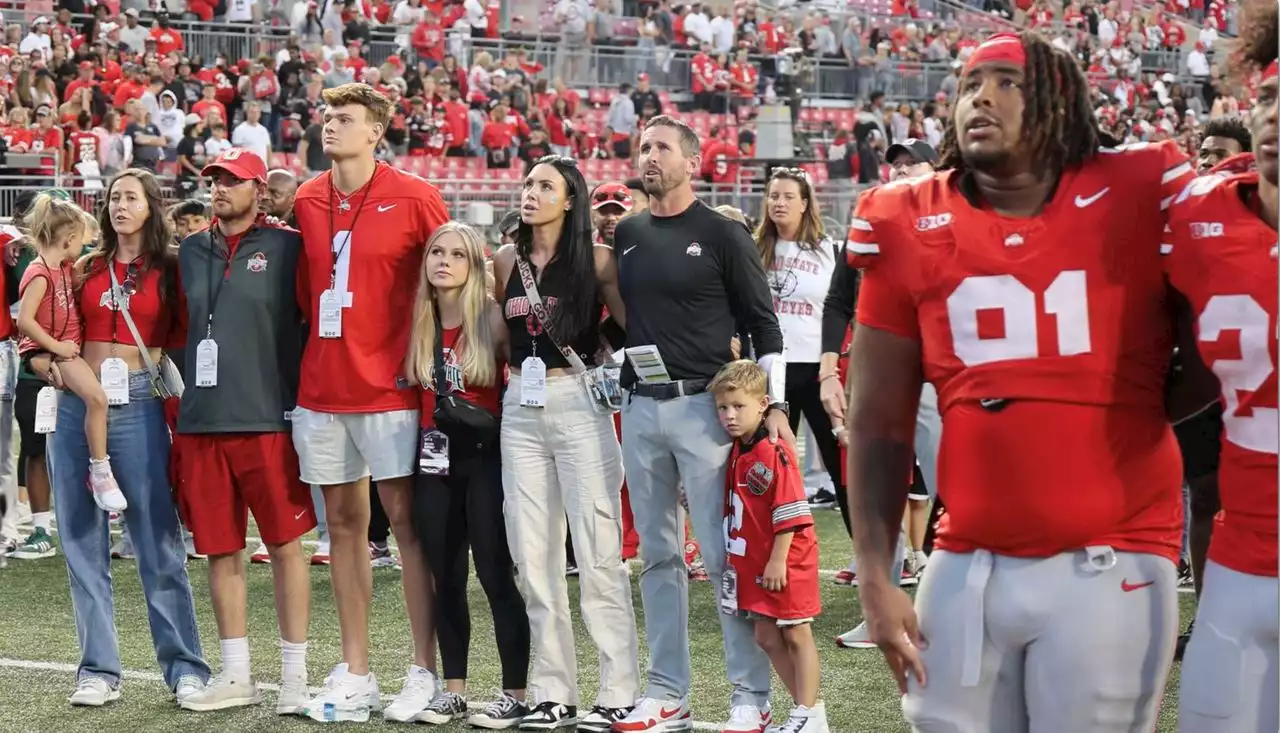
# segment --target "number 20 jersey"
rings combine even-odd
[[[921,342],[923,376],[937,387],[944,428],[938,469],[940,493],[948,511],[939,528],[938,547],[959,553],[982,549],[1013,556],[1042,557],[1094,545],[1178,558],[1182,528],[1181,459],[1163,408],[1164,385],[1173,343],[1173,326],[1159,251],[1167,207],[1193,176],[1190,164],[1172,142],[1105,150],[1081,166],[1063,172],[1056,191],[1037,216],[1016,219],[974,205],[959,191],[959,173],[947,171],[876,188],[860,196],[848,239],[849,266],[864,269],[856,316],[860,324]]]
[[[1168,236],[1162,249],[1169,282],[1188,299],[1194,316],[1198,350],[1204,363],[1219,377],[1224,408],[1219,487],[1223,512],[1218,516],[1209,555],[1213,561],[1238,572],[1273,577],[1277,575],[1277,277],[1277,234],[1250,207],[1247,198],[1257,194],[1258,173],[1246,173],[1233,176],[1217,175],[1195,179],[1170,208]]]

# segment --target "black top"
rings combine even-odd
[[[285,416],[296,404],[303,341],[306,333],[295,287],[298,262],[302,247],[301,236],[294,230],[256,225],[245,233],[228,262],[224,238],[207,230],[186,237],[179,250],[179,262],[189,318],[185,355],[187,384],[181,400],[178,422],[179,433],[221,433],[286,432],[291,428]],[[217,386],[205,388],[195,386],[197,344],[207,337],[211,307],[213,311],[212,336],[218,346]]]
[[[783,338],[761,260],[748,230],[696,200],[686,211],[671,217],[656,217],[648,211],[625,218],[617,226],[614,250],[619,253],[620,294],[626,307],[627,347],[656,345],[672,379],[709,379],[732,358],[729,341],[741,329],[749,335],[757,355],[783,353]],[[621,379],[625,387],[635,383],[635,374],[628,360]]]
[[[504,291],[503,313],[509,330],[510,364],[518,369],[526,357],[537,356],[543,361],[547,369],[566,369],[571,367],[531,310],[527,294],[520,276],[518,264],[514,264]],[[565,290],[563,270],[552,263],[539,279],[537,267],[531,264],[531,270],[537,281],[538,290],[548,314],[553,316],[557,295]],[[598,324],[572,338],[568,344],[588,367],[595,364],[595,354],[600,348]],[[599,324],[603,309],[597,296],[592,323]]]
[[[828,293],[824,300],[821,336],[821,348],[823,353],[841,353],[846,332],[854,316],[860,278],[860,273],[846,263],[843,247],[838,254],[838,260],[832,275]]]

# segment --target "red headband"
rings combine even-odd
[[[1020,67],[1026,67],[1026,53],[1021,38],[1014,33],[1001,33],[991,36],[977,47],[966,63],[965,73],[980,64],[991,62],[1005,62]]]
[[[1262,72],[1261,81],[1265,81],[1272,78],[1276,78],[1280,73],[1280,64],[1275,60],[1274,60],[1264,68]]]

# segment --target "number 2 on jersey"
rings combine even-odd
[[[968,367],[992,362],[1040,357],[1037,294],[1012,275],[988,275],[966,277],[947,299],[948,320],[952,331],[954,353]],[[1043,294],[1044,312],[1056,317],[1059,355],[1066,356],[1088,353],[1091,349],[1086,273],[1080,269],[1060,272]],[[979,311],[1000,311],[1004,324],[1004,336],[983,338],[979,333]]]
[[[349,287],[350,261],[352,244],[351,240],[352,232],[348,230],[341,230],[334,234],[331,251],[334,257],[333,279],[331,289],[342,295],[342,303],[344,308],[352,308],[353,294]]]
[[[1199,341],[1216,342],[1228,331],[1238,331],[1240,359],[1216,359],[1210,367],[1220,381],[1224,404],[1223,420],[1227,439],[1243,448],[1264,453],[1276,453],[1278,440],[1277,409],[1250,405],[1249,414],[1238,414],[1241,392],[1251,393],[1259,390],[1273,373],[1275,367],[1269,351],[1269,340],[1272,330],[1268,313],[1255,299],[1247,295],[1221,295],[1210,298],[1198,319]]]
[[[745,556],[747,549],[747,542],[746,538],[738,535],[743,525],[744,505],[742,500],[736,492],[729,491],[730,515],[724,518],[724,532],[726,543],[726,550],[730,555],[739,556]]]

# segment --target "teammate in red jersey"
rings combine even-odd
[[[1218,483],[1222,509],[1216,520],[1195,623],[1182,666],[1179,699],[1180,729],[1189,733],[1264,733],[1280,727],[1276,694],[1280,672],[1277,576],[1277,331],[1277,177],[1277,6],[1272,0],[1250,6],[1242,24],[1245,59],[1263,68],[1255,105],[1248,119],[1255,146],[1257,171],[1200,177],[1185,189],[1170,209],[1170,235],[1163,248],[1169,282],[1186,298],[1195,317],[1198,355],[1217,377],[1221,387],[1224,425]]]
[[[299,269],[299,296],[311,327],[302,362],[298,404],[291,421],[303,482],[322,485],[331,539],[331,570],[342,639],[343,662],[334,670],[324,690],[308,704],[308,715],[317,721],[364,720],[379,707],[379,689],[368,667],[368,619],[372,582],[366,539],[370,519],[369,480],[374,480],[401,550],[405,598],[415,642],[415,657],[404,692],[421,704],[405,718],[400,699],[391,705],[386,714],[405,721],[427,706],[435,689],[431,583],[411,521],[411,491],[418,450],[419,396],[403,376],[414,294],[426,240],[450,217],[437,189],[422,179],[375,160],[373,152],[392,115],[392,102],[365,84],[346,84],[325,91],[323,148],[333,161],[331,169],[299,186],[293,211],[304,240],[304,262]]]
[[[850,503],[864,610],[872,639],[882,648],[904,694],[904,713],[916,731],[1151,730],[1177,635],[1176,571],[1182,528],[1181,465],[1164,407],[1166,373],[1175,338],[1159,252],[1165,209],[1193,174],[1189,162],[1171,143],[1105,149],[1089,102],[1089,84],[1074,59],[1033,32],[993,35],[972,54],[964,70],[939,174],[874,188],[859,199],[848,246],[852,265],[864,269],[850,362],[849,445]],[[890,559],[909,487],[916,409],[923,379],[936,385],[943,422],[938,492],[947,508],[918,598],[919,621],[908,596],[889,581]]]
[[[786,441],[770,442],[762,420],[769,405],[767,372],[752,360],[737,360],[722,367],[707,388],[714,396],[721,423],[734,440],[726,473],[724,536],[727,559],[719,596],[722,613],[745,614],[754,619],[755,638],[797,704],[781,729],[795,733],[829,733],[824,704],[818,699],[819,663],[811,625],[821,609],[818,581],[818,546],[795,450]]]

